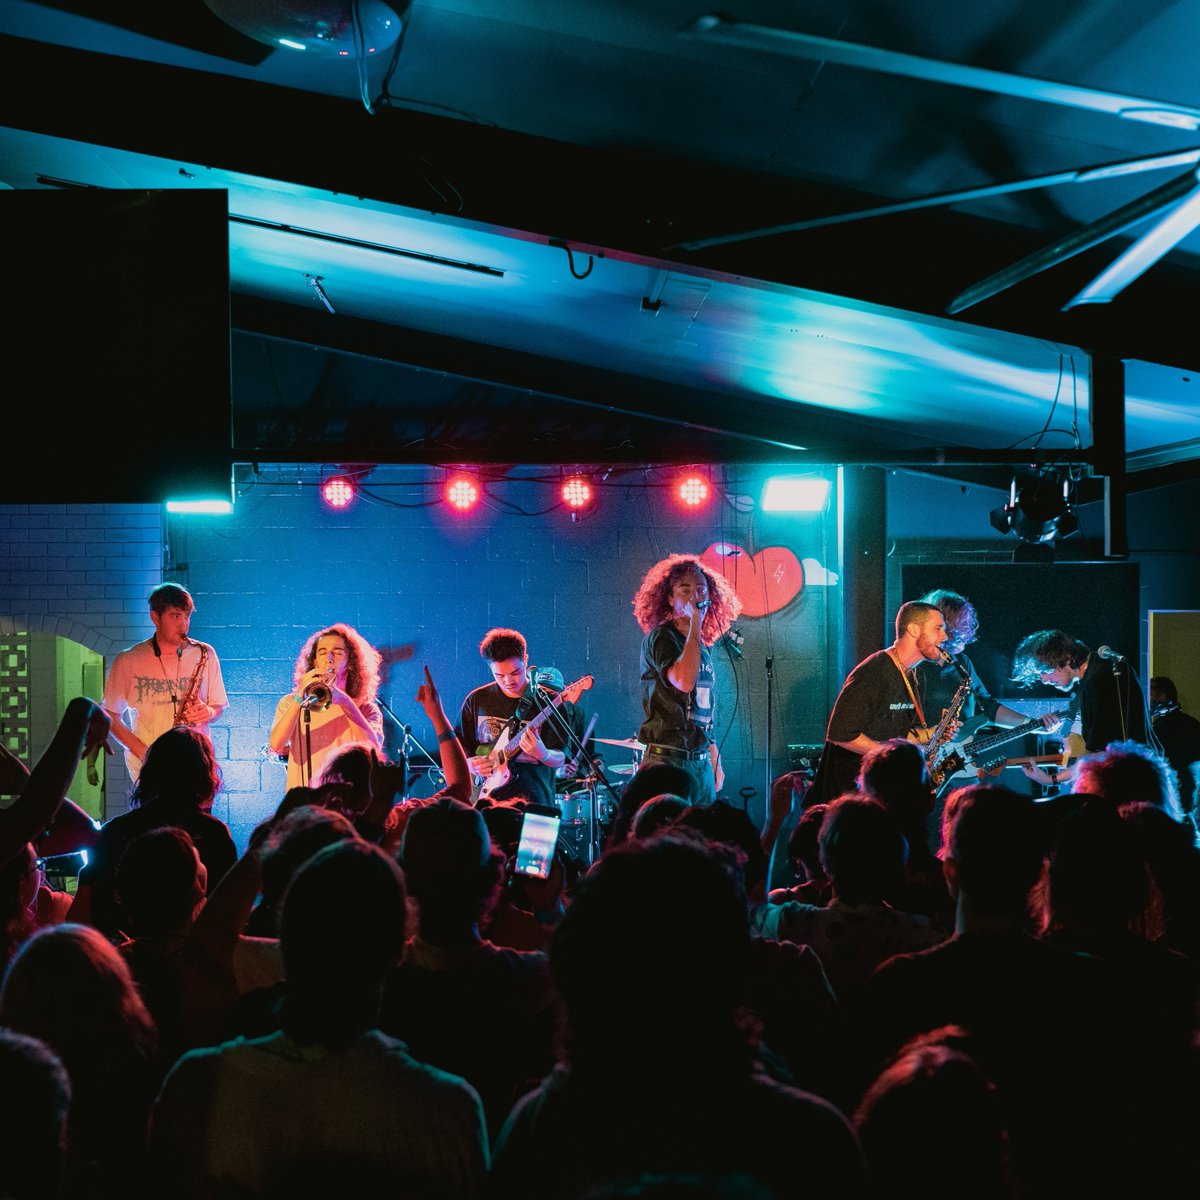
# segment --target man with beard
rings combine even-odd
[[[895,639],[889,647],[874,653],[859,663],[845,680],[829,718],[824,748],[812,785],[805,800],[805,806],[830,801],[842,793],[855,790],[862,754],[887,740],[905,736],[936,721],[941,714],[926,714],[917,694],[912,672],[921,661],[942,662],[947,632],[943,614],[934,604],[911,600],[900,607],[895,620]]]

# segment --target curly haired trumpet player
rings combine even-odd
[[[269,737],[269,748],[274,754],[287,757],[286,787],[308,786],[320,776],[326,762],[347,742],[366,742],[378,749],[383,745],[382,711],[376,703],[381,656],[351,625],[336,623],[311,635],[300,651],[294,667],[293,690],[279,700]]]

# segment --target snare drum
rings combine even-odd
[[[598,823],[603,826],[611,825],[615,814],[615,803],[611,796],[604,794],[596,794],[594,783],[579,783],[555,797],[555,801],[560,811],[562,825],[587,825],[591,823],[593,808],[593,797],[595,801],[595,812]]]
[[[593,788],[590,784],[577,784],[555,796],[555,802],[560,811],[562,825],[581,825],[590,823]]]

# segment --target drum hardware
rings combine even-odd
[[[602,839],[600,834],[610,828],[616,813],[616,804],[612,797],[599,795],[597,785],[600,781],[595,775],[576,781],[576,787],[555,796],[555,802],[561,817],[559,843],[569,857],[590,864],[598,855]]]

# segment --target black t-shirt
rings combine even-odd
[[[845,681],[829,718],[824,749],[811,787],[805,801],[806,805],[826,802],[847,791],[855,790],[862,756],[833,743],[853,741],[860,734],[879,742],[906,735],[919,722],[911,696],[900,671],[887,650],[874,653],[855,667]]]
[[[519,726],[534,718],[541,707],[534,698],[532,684],[517,700],[506,696],[496,683],[474,689],[465,699],[456,731],[469,757],[485,753],[492,748],[504,729],[509,728],[509,743],[519,741]],[[536,762],[522,752],[509,761],[510,780],[491,792],[491,800],[501,800],[522,797],[535,804],[553,805],[555,792],[555,769]],[[566,750],[566,739],[551,715],[541,723],[537,733],[548,749]]]
[[[937,725],[942,713],[951,703],[962,681],[958,666],[924,660],[915,667],[917,695],[921,702],[926,725]],[[951,657],[969,673],[972,681],[971,690],[959,714],[960,719],[965,720],[977,715],[985,716],[989,721],[994,721],[999,704],[980,679],[969,656],[963,652]]]
[[[701,663],[695,686],[690,693],[681,692],[669,680],[667,672],[682,654],[686,639],[670,622],[654,627],[643,639],[640,656],[642,700],[645,717],[637,737],[645,745],[657,744],[688,751],[702,749],[712,741],[715,694],[715,675],[708,649],[701,645]]]
[[[1148,716],[1142,689],[1124,659],[1113,664],[1094,655],[1089,659],[1079,684],[1080,711],[1083,741],[1088,752],[1103,750],[1111,742],[1127,740],[1148,743]]]

